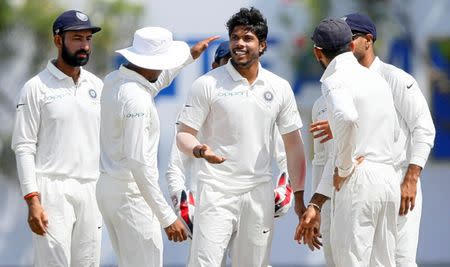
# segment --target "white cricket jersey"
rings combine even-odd
[[[226,65],[215,69],[197,79],[192,86],[185,106],[181,114],[179,121],[192,128],[198,130],[202,129],[204,141],[218,155],[225,157],[226,161],[220,164],[211,164],[204,160],[199,162],[198,179],[226,191],[240,193],[249,191],[259,184],[272,180],[271,162],[273,147],[272,138],[276,124],[281,134],[285,134],[299,129],[302,125],[292,89],[287,81],[281,78],[259,66],[258,76],[253,84],[249,84],[247,79],[241,76],[229,61]]]
[[[198,161],[203,160],[193,158],[181,152],[178,148],[176,142],[176,132],[174,138],[172,145],[170,157],[166,175],[166,179],[168,184],[169,192],[172,196],[178,194],[176,193],[182,190],[186,190],[186,177],[190,177],[189,190],[196,192],[197,190],[197,181]],[[275,145],[274,149],[274,157],[276,160],[280,173],[285,172],[287,175],[287,163],[283,140],[276,126],[273,139],[274,138]],[[201,132],[200,130],[197,134],[197,138],[202,144]]]
[[[158,183],[159,175],[157,165],[157,159],[160,131],[160,123],[155,104],[153,98],[164,88],[168,86],[184,65],[176,69],[163,71],[156,82],[152,83],[136,72],[122,66],[117,70],[107,75],[104,81],[104,88],[101,100],[102,110],[101,114],[100,147],[101,151],[100,162],[100,171],[113,178],[126,181],[135,181],[142,195],[163,226],[166,227],[175,221],[176,216],[165,200]],[[193,60],[191,56],[185,64],[189,64]]]
[[[336,160],[335,164],[341,177],[347,177],[353,170],[355,159],[362,155],[368,161],[387,164],[393,164],[394,144],[399,135],[398,124],[390,88],[386,81],[378,74],[360,65],[351,52],[346,52],[337,56],[330,62],[321,78],[322,86],[322,92],[325,98],[327,105],[330,126],[334,135],[335,143]]]
[[[15,123],[12,140],[12,148],[15,152],[19,167],[18,172],[23,195],[38,191],[36,183],[36,173],[54,176],[62,176],[80,179],[97,180],[99,173],[99,136],[100,114],[100,98],[102,90],[102,81],[94,75],[80,67],[80,76],[76,85],[73,79],[62,72],[54,65],[54,61],[49,61],[46,68],[26,83],[22,89],[17,105]],[[20,162],[26,158],[27,163]]]
[[[387,81],[391,89],[401,131],[395,147],[395,165],[403,168],[408,166],[408,164],[414,164],[423,168],[428,158],[430,151],[434,144],[435,130],[427,102],[420,89],[416,80],[409,74],[393,65],[382,62],[377,56],[369,69],[376,71]]]
[[[332,192],[333,186],[332,182],[334,161],[333,146],[334,140],[332,139],[324,143],[320,143],[321,138],[314,138],[313,142],[313,146],[314,154],[312,162],[312,191],[330,197]],[[328,120],[326,103],[324,97],[320,96],[315,102],[312,109],[312,122],[315,122],[323,120]]]

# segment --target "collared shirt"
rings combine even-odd
[[[346,177],[353,171],[355,159],[363,155],[366,160],[393,165],[394,143],[399,136],[398,123],[390,88],[386,81],[376,73],[360,65],[351,52],[346,52],[333,59],[327,67],[321,79],[322,85],[322,92],[326,100],[330,125],[334,135],[336,158],[336,164],[340,176]]]
[[[312,178],[313,192],[319,193],[326,196],[331,197],[332,190],[333,188],[332,179],[334,171],[334,161],[333,146],[334,140],[332,139],[324,143],[320,143],[321,138],[314,138],[313,142],[314,154],[312,162],[313,174]],[[312,122],[315,122],[323,120],[328,120],[326,103],[324,96],[320,96],[315,102],[312,109]],[[322,170],[321,172],[313,169]]]
[[[176,142],[176,131],[173,141],[170,156],[168,167],[166,173],[166,179],[168,184],[169,192],[171,196],[175,195],[182,190],[186,190],[186,177],[189,177],[189,190],[196,193],[197,185],[197,174],[199,161],[179,151]],[[277,163],[280,173],[284,173],[288,174],[286,154],[283,141],[281,135],[275,126],[275,136],[273,137],[275,142],[274,153],[274,157]],[[197,138],[201,144],[202,143],[201,130],[197,134]]]
[[[94,75],[80,67],[80,76],[76,85],[72,79],[57,68],[51,60],[45,69],[26,83],[22,89],[17,105],[15,123],[12,140],[12,147],[20,161],[20,156],[31,157],[30,164],[24,164],[22,169],[18,169],[19,177],[23,194],[38,191],[36,183],[36,173],[51,175],[93,180],[98,178],[100,107],[100,98],[102,90],[102,81]]]
[[[159,91],[168,86],[184,65],[176,69],[163,71],[156,82],[152,83],[136,72],[122,66],[117,70],[107,75],[104,81],[104,87],[101,102],[102,109],[101,114],[100,145],[101,150],[100,165],[100,171],[113,178],[128,181],[136,181],[143,197],[150,206],[164,228],[168,226],[176,220],[176,216],[165,200],[158,183],[159,175],[157,165],[157,158],[160,133],[160,125],[156,107],[153,99]],[[191,56],[185,65],[193,61]]]
[[[430,151],[434,144],[435,130],[431,115],[426,100],[421,91],[416,80],[409,74],[393,65],[382,62],[377,56],[369,69],[373,70],[380,74],[389,84],[392,92],[394,103],[397,113],[401,131],[398,141],[395,147],[395,166],[406,167],[410,164],[414,164],[423,168],[428,158]]]
[[[259,66],[258,76],[253,84],[249,84],[247,79],[241,76],[229,61],[226,65],[215,69],[199,78],[193,84],[185,106],[181,114],[179,121],[188,126],[197,130],[202,129],[204,141],[218,155],[225,157],[226,161],[220,164],[210,164],[204,160],[199,160],[198,180],[211,184],[222,190],[239,193],[249,191],[257,185],[269,181],[272,177],[270,164],[274,147],[272,139],[277,124],[280,133],[285,134],[299,129],[302,125],[293,92],[288,82]]]

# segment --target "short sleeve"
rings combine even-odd
[[[281,108],[276,120],[277,124],[280,134],[286,134],[297,130],[302,127],[302,123],[298,109],[296,103],[294,94],[290,86],[286,81],[286,85],[282,89],[282,99]]]
[[[192,87],[190,91],[186,102],[184,106],[180,115],[179,122],[180,122],[198,131],[201,127],[206,119],[210,111],[210,95],[208,91],[208,87],[205,79],[201,77],[193,83]]]

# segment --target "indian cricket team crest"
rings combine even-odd
[[[87,21],[88,19],[87,15],[84,14],[80,12],[76,12],[76,15],[79,20],[83,21]]]
[[[93,89],[91,89],[88,91],[91,98],[95,99],[97,96],[97,94],[95,90]]]
[[[269,102],[271,102],[273,99],[273,93],[269,91],[266,91],[263,96],[264,96],[264,99]]]

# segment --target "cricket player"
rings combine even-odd
[[[331,225],[331,243],[334,262],[337,266],[395,266],[395,250],[397,235],[397,220],[400,203],[400,195],[393,158],[394,144],[399,134],[396,130],[398,123],[389,86],[385,80],[377,74],[360,65],[352,53],[353,46],[351,29],[342,19],[324,19],[316,28],[312,37],[314,44],[314,55],[325,70],[321,78],[323,95],[326,102],[330,126],[334,137],[335,168],[333,183],[336,190]],[[313,245],[318,233],[321,205],[327,197],[315,192],[296,232],[296,239]]]
[[[175,210],[180,219],[184,222],[192,235],[193,221],[193,217],[195,209],[195,194],[197,186],[196,173],[196,160],[180,152],[176,144],[176,134],[175,134],[168,167],[166,174],[169,190]],[[275,143],[275,155],[280,173],[274,192],[275,196],[275,217],[280,217],[287,213],[292,203],[293,193],[287,176],[286,178],[287,169],[286,154],[285,154],[283,141],[277,129],[274,137]],[[229,41],[222,41],[215,51],[214,60],[212,64],[212,69],[225,65],[231,57],[229,46]],[[190,177],[190,183],[189,190],[186,190],[186,177]],[[198,132],[197,135],[198,138],[202,133]]]
[[[180,242],[187,238],[186,229],[165,200],[158,183],[157,159],[160,129],[158,116],[154,100],[159,91],[168,86],[184,65],[193,62],[207,47],[209,42],[219,37],[213,37],[203,40],[192,47],[190,52],[188,45],[184,42],[173,40],[171,31],[158,27],[145,27],[134,32],[133,46],[116,51],[125,57],[129,62],[106,76],[101,103],[101,126],[100,135],[101,155],[100,168],[101,172],[96,191],[98,204],[108,230],[109,235],[120,266],[162,266],[163,246],[160,226],[164,228],[169,240]]]
[[[179,118],[180,125],[177,137],[178,148],[187,155],[203,159],[198,161],[196,204],[193,237],[188,266],[220,266],[231,240],[231,260],[233,266],[268,266],[274,221],[274,197],[270,162],[273,154],[274,144],[272,137],[277,125],[284,143],[289,173],[296,200],[296,210],[300,217],[304,209],[303,197],[305,168],[305,159],[302,140],[298,131],[302,125],[293,92],[288,82],[261,67],[259,58],[267,48],[267,22],[259,10],[252,8],[241,8],[239,12],[233,15],[227,22],[230,43],[231,59],[227,64],[211,71],[197,79],[192,86],[185,106]],[[197,140],[196,135],[201,129],[203,145]]]
[[[28,222],[33,234],[34,266],[99,266],[102,219],[95,200],[95,187],[99,172],[99,137],[100,115],[100,97],[102,90],[102,81],[94,75],[81,67],[88,63],[90,54],[93,34],[102,29],[92,25],[88,16],[78,10],[69,10],[58,16],[53,24],[54,43],[58,51],[57,58],[49,61],[46,68],[27,82],[22,89],[17,104],[14,130],[12,140],[12,148],[15,152],[18,172],[22,193],[28,206]]]
[[[321,217],[320,228],[320,233],[322,236],[322,244],[324,251],[326,266],[330,267],[334,267],[333,255],[330,241],[331,211],[332,184],[332,180],[330,179],[333,175],[334,165],[334,150],[333,141],[329,139],[332,137],[331,130],[328,128],[321,129],[321,122],[328,120],[325,98],[321,95],[315,102],[312,109],[312,123],[310,126],[310,130],[314,135],[314,141],[313,145],[314,155],[312,162],[312,191],[323,196],[324,196],[324,201],[320,206],[320,213]],[[310,246],[310,250],[320,249],[320,245],[319,242],[315,242],[315,246]],[[313,199],[310,203],[314,203]],[[325,131],[330,131],[329,133]]]
[[[431,115],[426,100],[423,95],[416,80],[411,75],[392,65],[383,62],[375,55],[374,44],[377,38],[376,26],[368,16],[356,12],[342,17],[352,30],[355,49],[354,53],[360,64],[380,74],[388,83],[390,87],[400,126],[400,137],[396,143],[395,156],[395,164],[398,174],[401,193],[401,198],[398,223],[398,239],[396,253],[396,265],[402,267],[416,267],[416,254],[418,242],[422,204],[422,192],[419,176],[425,165],[434,142],[435,130]]]

